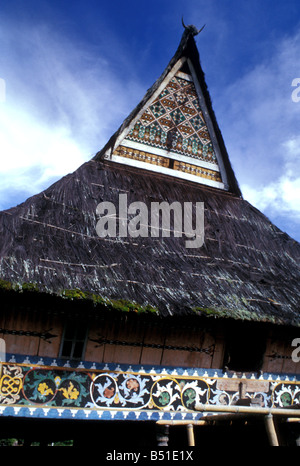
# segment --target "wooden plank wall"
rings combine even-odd
[[[221,338],[217,338],[210,333],[200,328],[177,325],[167,325],[162,321],[137,319],[125,318],[99,322],[90,329],[86,352],[85,359],[91,361],[146,365],[154,365],[186,367],[220,368],[223,359],[224,349],[224,342]],[[99,336],[112,341],[101,346],[92,340],[97,340]],[[196,347],[210,352],[195,351]],[[188,351],[180,347],[190,347],[193,351]],[[125,344],[112,344],[116,340]]]
[[[104,318],[87,321],[89,329],[85,355],[85,361],[138,365],[152,365],[213,368],[221,367],[224,344],[223,340],[202,329],[172,325],[165,325],[162,320],[158,322],[150,319],[145,321],[141,318],[129,318],[121,316],[112,318]],[[57,335],[50,343],[38,337],[13,334],[0,334],[0,337],[5,339],[6,349],[8,353],[58,358],[65,317],[48,313],[26,312],[21,313],[16,310],[8,310],[0,313],[0,327],[12,331],[30,331],[43,332],[48,329],[51,334]],[[187,347],[210,350],[210,353],[197,351],[189,351],[181,349],[172,349],[167,347]],[[102,344],[96,341],[103,338],[111,342]]]
[[[264,358],[262,370],[266,372],[294,373],[299,375],[300,371],[300,362],[294,362],[292,359],[292,353],[295,347],[292,347],[292,342],[294,338],[300,338],[300,330],[292,329],[288,331],[284,329],[278,329],[274,330],[270,330],[267,339],[266,351]]]
[[[120,315],[115,317],[107,316],[90,320],[88,337],[85,354],[85,361],[105,363],[113,363],[135,365],[155,365],[181,367],[194,367],[223,369],[225,346],[224,332],[220,324],[209,328],[166,323],[162,320],[150,319],[145,320],[139,316],[128,316]],[[34,312],[20,312],[16,309],[0,312],[0,327],[9,330],[15,330],[43,332],[48,330],[57,337],[51,339],[51,344],[38,337],[13,334],[0,334],[0,338],[4,338],[6,345],[6,351],[9,353],[58,358],[65,317],[57,314]],[[291,356],[293,349],[291,343],[294,338],[300,337],[294,329],[292,332],[281,329],[277,331],[269,331],[262,369],[264,372],[285,373],[300,373],[300,363],[293,362]],[[208,351],[189,351],[174,348],[187,346]],[[94,340],[103,338],[108,341],[103,344]]]
[[[10,331],[15,331],[17,334],[7,333],[0,333],[0,337],[5,340],[7,353],[20,354],[36,356],[45,356],[57,358],[59,352],[62,330],[62,323],[60,318],[56,315],[46,313],[28,312],[20,312],[16,309],[1,311],[0,314],[0,328]],[[52,338],[50,343],[36,336],[18,335],[17,331],[28,332],[43,332],[49,330],[51,334],[58,336],[56,338]]]

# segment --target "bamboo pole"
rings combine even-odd
[[[278,440],[274,424],[273,415],[271,414],[269,414],[264,417],[264,419],[266,428],[269,440],[271,446],[279,446]]]
[[[207,422],[218,420],[227,420],[231,418],[234,419],[240,415],[263,415],[266,429],[270,445],[275,446],[279,446],[276,430],[275,429],[273,416],[276,415],[286,417],[288,422],[299,422],[300,409],[276,408],[269,408],[245,406],[229,405],[212,405],[196,404],[195,411],[204,412],[231,413],[232,415],[228,414],[212,415],[205,416],[200,420],[170,420],[166,421],[160,420],[155,423],[159,425],[166,425],[171,426],[186,425],[187,429],[189,446],[195,446],[193,426],[198,426],[207,424]]]
[[[191,423],[187,425],[188,442],[188,445],[191,446],[195,446],[195,441],[194,434],[193,423],[192,425]]]
[[[268,414],[284,416],[291,417],[295,417],[293,416],[299,417],[300,409],[277,408],[257,407],[246,406],[228,405],[219,405],[199,404],[195,404],[195,410],[201,412],[235,413],[258,414],[263,414],[268,415]]]
[[[156,422],[156,424],[161,425],[180,426],[178,425],[184,426],[182,425],[188,426],[186,425],[191,425],[195,426],[200,425],[205,425],[207,421],[201,420],[166,420],[160,420]]]

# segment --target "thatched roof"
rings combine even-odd
[[[300,326],[299,312],[300,244],[278,229],[261,213],[241,197],[211,106],[208,94],[206,94],[207,103],[221,150],[229,181],[228,189],[224,190],[121,164],[102,158],[108,149],[112,147],[118,136],[138,113],[137,108],[112,138],[103,150],[73,173],[63,178],[41,193],[30,198],[22,204],[0,214],[0,275],[2,288],[21,290],[25,287],[38,293],[45,292],[71,298],[90,299],[99,306],[110,307],[112,303],[122,303],[130,309],[155,312],[161,315],[199,315]],[[96,206],[103,201],[109,201],[118,206],[119,194],[127,193],[128,203],[143,201],[151,210],[151,203],[164,201],[205,202],[205,243],[200,249],[186,249],[184,237],[121,237],[100,238],[96,232]],[[185,33],[173,62],[183,53],[189,53],[198,69],[199,79],[204,80],[200,65],[195,56],[195,45],[192,36]],[[147,100],[157,84],[145,95]]]

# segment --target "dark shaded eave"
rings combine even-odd
[[[42,315],[51,314],[67,315],[74,318],[78,316],[87,320],[93,317],[123,318],[121,316],[131,316],[145,319],[149,322],[153,320],[163,322],[167,325],[172,325],[176,322],[183,326],[194,326],[200,329],[202,325],[210,325],[211,321],[216,321],[222,326],[231,326],[237,323],[244,325],[261,325],[283,328],[296,329],[300,327],[300,321],[281,318],[283,319],[256,315],[251,315],[242,311],[229,309],[205,308],[198,307],[194,308],[186,307],[179,313],[166,315],[150,305],[141,305],[136,302],[124,299],[112,299],[78,289],[60,290],[56,292],[36,283],[11,283],[0,279],[0,298],[3,302],[3,309],[11,311],[16,309],[20,312],[28,312],[38,313]]]
[[[175,54],[167,66],[162,74],[147,92],[144,97],[123,122],[119,128],[112,136],[107,143],[94,157],[95,160],[102,160],[107,150],[113,151],[119,135],[130,126],[132,122],[159,87],[177,62],[184,57],[190,59],[194,67],[206,104],[208,113],[212,123],[216,139],[219,146],[223,162],[227,177],[228,191],[239,197],[243,197],[229,159],[223,137],[216,119],[207,85],[205,81],[205,76],[201,66],[199,54],[194,38],[193,30],[187,27],[183,34],[178,48]]]

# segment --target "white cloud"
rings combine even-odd
[[[131,65],[126,60],[126,50],[122,49],[122,64],[126,69],[126,76],[117,72],[112,54],[107,61],[100,47],[87,48],[82,44],[76,44],[44,25],[22,25],[3,22],[0,31],[1,55],[0,59],[1,77],[5,85],[5,100],[0,103],[0,146],[1,154],[0,183],[0,208],[7,208],[10,202],[21,201],[27,196],[38,192],[63,175],[74,170],[101,148],[143,95],[146,88],[130,74]],[[293,79],[299,78],[300,34],[270,45],[270,57],[257,65],[220,94],[213,104],[230,157],[245,198],[261,210],[277,217],[279,207],[287,222],[300,223],[299,180],[300,135],[300,102],[292,101]]]
[[[293,79],[299,75],[298,58],[300,54],[300,33],[292,37],[287,37],[270,49],[270,57],[262,64],[258,64],[226,90],[218,104],[222,108],[216,111],[221,117],[219,121],[228,151],[243,193],[244,198],[268,215],[275,223],[280,216],[280,228],[284,229],[286,225],[294,223],[293,231],[300,227],[300,138],[299,134],[300,120],[300,104],[292,100],[292,93],[294,89],[292,85]]]
[[[132,101],[136,100],[135,96],[141,92],[139,85],[129,78],[122,83],[122,76],[117,76],[111,69],[109,64],[101,55],[98,49],[87,51],[82,44],[73,43],[45,26],[23,26],[7,23],[0,32],[0,41],[5,45],[2,58],[2,78],[5,82],[6,96],[5,101],[0,104],[0,145],[1,157],[0,180],[0,208],[7,208],[11,201],[14,205],[18,193],[27,197],[44,189],[56,179],[76,169],[84,162],[92,157],[106,142],[132,108]],[[26,199],[21,197],[18,202]]]
[[[284,146],[284,154],[283,159],[282,174],[270,182],[255,188],[245,184],[242,187],[244,197],[260,209],[264,211],[269,211],[273,216],[284,215],[291,216],[295,222],[300,221],[300,171],[299,167],[300,145],[300,137],[288,141]]]
[[[37,192],[43,188],[48,181],[54,177],[62,176],[78,167],[84,161],[84,147],[80,147],[80,142],[73,139],[67,126],[48,127],[44,122],[36,119],[31,115],[25,112],[21,112],[17,107],[8,107],[0,109],[0,145],[3,156],[1,163],[1,185],[0,189],[1,199],[10,194],[11,189],[17,190],[21,189],[29,194]]]

